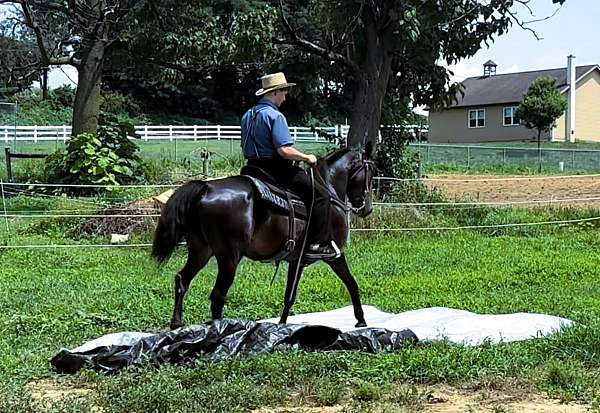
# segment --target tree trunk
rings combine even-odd
[[[349,146],[356,146],[371,141],[375,143],[378,136],[381,117],[382,105],[387,89],[391,71],[392,59],[386,45],[388,42],[384,41],[385,34],[378,34],[374,19],[366,18],[365,25],[367,46],[366,50],[367,54],[366,63],[362,69],[355,86],[354,102],[350,128],[347,141]]]
[[[103,40],[95,40],[87,55],[83,58],[78,70],[78,84],[74,104],[73,112],[72,135],[74,136],[83,133],[94,133],[97,131],[100,108],[100,87],[103,65],[105,48]]]
[[[45,66],[47,67],[42,68],[42,75],[41,82],[42,100],[47,100],[48,98],[48,73],[49,69],[47,65]]]

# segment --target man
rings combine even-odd
[[[274,177],[280,185],[299,195],[308,208],[311,204],[313,193],[310,178],[302,168],[294,165],[292,161],[303,161],[314,167],[318,161],[314,154],[306,154],[295,148],[285,116],[278,109],[285,100],[290,89],[295,83],[288,83],[283,73],[279,72],[261,77],[262,88],[256,92],[256,96],[262,97],[258,104],[246,112],[242,119],[241,125],[242,133],[241,145],[248,165],[259,167]],[[339,249],[332,246],[329,228],[329,213],[330,201],[328,191],[315,181],[315,196],[309,231],[309,239],[310,243],[305,253],[305,257],[315,259],[323,259],[334,258],[339,254]]]

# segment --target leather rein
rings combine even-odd
[[[363,201],[361,206],[356,208],[348,205],[348,203],[341,200],[335,192],[330,189],[328,184],[322,176],[318,168],[314,167],[315,175],[321,182],[321,183],[326,189],[330,196],[332,204],[333,204],[341,208],[344,212],[346,214],[351,211],[356,214],[366,208],[368,194],[371,190],[371,181],[368,174],[371,170],[371,178],[377,169],[374,161],[370,160],[362,159],[362,155],[360,160],[362,163],[360,167],[356,169],[348,179],[349,182],[362,171],[365,170],[365,176],[363,192]]]

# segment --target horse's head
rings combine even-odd
[[[371,213],[373,209],[371,198],[372,192],[372,180],[376,173],[376,166],[373,159],[374,155],[374,147],[372,142],[368,142],[364,148],[361,147],[353,150],[354,156],[349,164],[348,177],[348,182],[346,192],[348,198],[352,206],[352,211],[360,217],[365,217]]]

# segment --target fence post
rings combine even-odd
[[[0,179],[1,196],[2,196],[3,209],[7,233],[9,233],[9,225],[7,212],[5,195],[4,190],[4,184],[3,180]]]
[[[172,135],[171,138],[173,140],[174,142],[174,154],[175,162],[177,162],[178,158],[178,146],[177,142],[178,140],[176,137],[174,140],[173,139]]]
[[[143,138],[147,143],[149,139],[148,138],[148,125],[144,125],[144,134]]]
[[[12,182],[12,177],[11,158],[10,147],[5,147],[5,157],[7,173],[7,177],[9,182]]]
[[[221,139],[221,125],[217,125],[217,138],[219,142]]]
[[[503,166],[505,166],[506,162],[506,148],[504,148],[503,151]]]
[[[467,168],[470,169],[470,146],[467,146]]]
[[[193,130],[194,142],[198,141],[197,140],[197,125],[195,125],[193,126]]]
[[[172,141],[173,141],[172,125],[169,125],[169,140]]]

